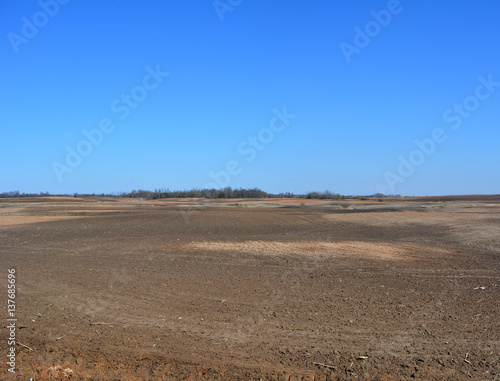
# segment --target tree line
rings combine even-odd
[[[90,194],[86,193],[60,194],[50,194],[49,192],[31,193],[22,193],[15,191],[0,193],[0,198],[44,197],[64,196],[83,197],[114,197],[129,198],[152,199],[175,198],[196,198],[219,199],[250,198],[294,198],[317,199],[330,199],[334,200],[350,198],[354,198],[354,196],[346,196],[331,192],[327,190],[323,192],[311,192],[304,194],[296,194],[289,192],[274,194],[266,192],[258,188],[240,188],[234,189],[230,187],[226,187],[222,189],[201,189],[179,190],[172,190],[165,188],[155,189],[154,191],[146,190],[132,190],[131,192],[97,193]]]

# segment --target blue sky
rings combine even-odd
[[[172,189],[201,188],[207,185],[260,188],[270,192],[334,191],[343,194],[400,193],[406,195],[500,193],[500,53],[498,49],[500,1],[395,1],[222,0],[218,1],[105,1],[7,0],[0,2],[0,82],[2,87],[0,109],[0,191],[68,193],[112,192],[165,187]]]

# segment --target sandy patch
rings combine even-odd
[[[6,208],[0,208],[0,227],[10,226],[23,224],[36,223],[61,220],[101,215],[106,213],[123,212],[123,210],[119,210],[115,208],[105,209],[92,208],[92,207],[85,209],[71,209],[67,208],[60,210],[49,210],[39,214],[30,210],[30,207],[17,208],[13,207]],[[43,208],[51,209],[52,205],[41,206]]]
[[[294,242],[262,241],[222,242],[216,242],[207,241],[203,242],[194,242],[184,245],[183,249],[193,249],[198,250],[243,252],[260,255],[285,255],[289,254],[313,256],[362,257],[386,260],[407,260],[420,258],[427,253],[438,253],[443,252],[443,249],[433,248],[417,248],[409,246],[402,246],[374,243],[352,241],[346,242],[326,242],[304,241]]]
[[[33,223],[37,223],[51,221],[62,220],[67,219],[78,218],[78,216],[0,216],[0,227],[6,227],[16,225]]]

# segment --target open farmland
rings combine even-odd
[[[500,197],[486,197],[405,199],[396,201],[358,200],[329,201],[286,199],[212,201],[175,199],[144,201],[121,199],[36,198],[0,200],[0,223],[2,291],[7,296],[7,269],[15,267],[17,286],[17,341],[17,378],[24,381],[36,373],[37,379],[241,380],[444,380],[500,380]],[[7,342],[6,318],[1,328],[2,344]],[[6,361],[2,355],[2,374],[8,376]]]

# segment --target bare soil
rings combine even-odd
[[[0,262],[3,299],[0,345],[4,350],[0,360],[0,379],[73,380],[478,380],[500,380],[500,199],[496,196],[446,198],[424,198],[389,201],[363,200],[330,201],[282,199],[206,201],[194,199],[140,200],[55,198],[0,200]],[[7,270],[11,268],[16,268],[17,365],[15,376],[7,372]]]

